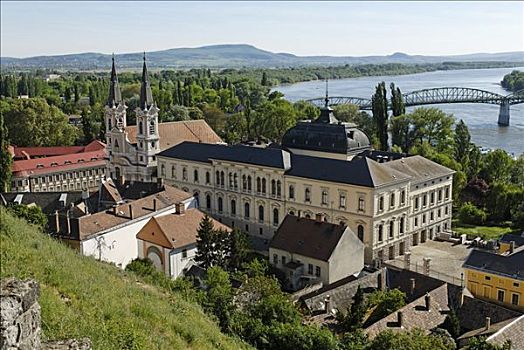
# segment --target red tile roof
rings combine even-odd
[[[19,158],[30,159],[37,157],[46,157],[55,156],[78,153],[101,150],[105,149],[105,144],[97,140],[95,140],[85,146],[64,146],[42,147],[18,147],[14,146],[13,149],[15,159]]]
[[[98,166],[103,166],[106,162],[106,156],[105,145],[101,143],[98,145],[92,143],[84,148],[96,149],[79,153],[68,154],[48,157],[14,161],[12,167],[13,176],[18,177],[40,174],[53,173],[59,171],[87,168]],[[104,147],[100,148],[99,149],[100,145]]]

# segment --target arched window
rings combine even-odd
[[[229,183],[229,187],[232,188],[233,186],[233,175],[232,173],[228,173]]]
[[[264,193],[265,195],[266,191],[266,179],[264,178],[262,178],[262,193]]]
[[[236,202],[233,198],[231,201],[231,213],[232,215],[236,215]]]
[[[280,197],[281,195],[281,182],[279,179],[277,182],[277,196]]]
[[[110,119],[108,119],[108,129],[111,130],[112,128],[112,120]]]
[[[150,134],[155,134],[155,121],[153,120],[151,120],[149,128]]]
[[[293,185],[290,185],[289,188],[289,198],[291,199],[295,199],[295,189]]]
[[[276,226],[278,225],[279,221],[279,212],[277,208],[274,208],[273,211],[273,225]]]
[[[236,172],[234,175],[234,182],[233,180],[234,188],[237,189],[238,187],[238,175]]]
[[[198,182],[199,180],[199,174],[197,169],[195,169],[194,172],[194,182]]]
[[[242,190],[245,191],[247,190],[247,179],[245,174],[243,175],[242,176]]]
[[[252,180],[251,176],[248,176],[248,191],[251,191],[252,189]]]
[[[383,224],[379,225],[378,230],[378,241],[381,242],[383,241],[383,225],[381,225]]]
[[[139,131],[138,133],[141,134],[143,134],[143,125],[142,121],[139,121],[138,127]]]
[[[309,213],[305,215],[305,218],[310,219],[311,219],[311,215]]]
[[[295,215],[294,211],[290,210],[292,211],[289,211],[289,215],[293,215],[294,216]]]
[[[184,166],[182,173],[182,177],[184,181],[185,179],[187,182],[187,170]]]
[[[206,173],[206,184],[210,184],[210,174],[207,170]]]
[[[209,194],[207,194],[206,197],[206,207],[209,211],[211,208],[211,198]]]
[[[221,212],[219,213],[223,212],[223,201],[222,197],[218,197],[218,201],[217,199],[218,203],[217,202],[218,206],[218,212]]]
[[[161,175],[164,176],[165,176],[165,165],[163,164],[161,164]]]
[[[358,225],[357,230],[357,234],[359,239],[363,242],[364,240],[364,229],[363,225]]]
[[[311,192],[310,188],[306,188],[305,191],[305,200],[306,202],[310,202],[311,200]]]
[[[275,196],[276,194],[276,182],[273,178],[273,180],[271,180],[271,195]]]
[[[257,193],[260,193],[261,191],[261,181],[260,177],[257,177],[256,182],[256,189]]]
[[[399,232],[400,234],[404,233],[404,228],[405,222],[404,217],[401,217],[399,223]]]
[[[114,141],[114,146],[115,148],[119,148],[118,140],[116,138]]]
[[[264,208],[261,204],[258,209],[258,218],[260,222],[263,222],[264,220]]]
[[[199,194],[198,192],[194,192],[193,198],[194,197],[196,203],[196,207],[199,208],[200,205],[199,200]]]
[[[171,176],[172,178],[176,178],[176,169],[174,165],[172,165],[171,172]]]
[[[219,185],[220,185],[220,180],[219,171],[216,171],[215,175],[216,179],[216,184]]]
[[[394,235],[394,221],[391,221],[389,227],[390,225],[389,230],[389,236],[391,239]]]
[[[250,207],[249,203],[246,202],[244,206],[244,216],[247,220],[249,218],[250,214]]]
[[[221,171],[220,174],[220,185],[223,186],[224,186],[225,182],[225,176],[223,171]]]

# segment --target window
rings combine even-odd
[[[405,197],[406,193],[404,189],[403,191],[402,189],[400,199],[400,204],[403,205],[405,204]]]
[[[310,202],[311,200],[311,192],[310,188],[306,188],[305,191],[305,200],[306,202]]]
[[[248,191],[250,192],[252,189],[252,180],[251,176],[248,176]]]
[[[193,176],[194,178],[194,182],[198,182],[199,180],[199,173],[197,169],[195,169],[194,172]]]
[[[282,256],[281,262],[282,260],[282,265],[285,265],[286,263],[286,257],[284,256]]]
[[[382,211],[384,207],[384,199],[385,198],[381,197],[379,199],[379,211]]]
[[[448,212],[448,206],[446,206],[445,209],[445,215],[448,215],[449,210]]]
[[[182,252],[182,258],[187,258],[187,249],[183,249]]]
[[[426,214],[423,214],[422,217],[422,224],[425,224],[426,222]]]
[[[277,208],[274,208],[273,211],[273,225],[276,226],[278,225],[279,221],[279,212]]]
[[[225,175],[223,171],[221,171],[220,174],[220,185],[223,187],[225,183]]]
[[[182,171],[182,176],[183,180],[187,181],[187,169],[184,167]]]
[[[497,295],[497,300],[500,302],[504,302],[504,300],[505,292],[502,290],[498,290]]]
[[[295,199],[295,190],[293,185],[290,185],[289,188],[289,198],[291,199]]]
[[[247,190],[247,179],[246,175],[242,175],[242,190],[245,191]]]
[[[346,206],[346,198],[345,194],[340,194],[339,197],[339,204],[340,208],[345,208]]]
[[[390,225],[389,230],[389,237],[392,238],[394,237],[394,221],[391,221],[389,227]]]
[[[257,177],[256,182],[256,189],[257,193],[260,193],[261,191],[261,181],[260,177]]]
[[[417,196],[415,199],[415,210],[418,210],[419,206],[419,199]]]
[[[313,273],[313,266],[312,264],[308,264],[308,274],[312,275]]]
[[[164,176],[165,176],[165,165],[163,164],[161,164],[161,175]]]
[[[281,182],[279,179],[277,182],[277,197],[280,197],[281,195],[282,190],[281,189],[282,185],[281,187]]]
[[[404,233],[405,219],[402,217],[401,216],[399,223],[399,233],[402,234]]]
[[[219,171],[216,171],[215,173],[215,177],[216,185],[218,185],[219,187],[220,183],[220,175]]]
[[[363,197],[359,198],[358,206],[358,210],[360,211],[364,211],[365,205],[364,199],[362,198]]]
[[[149,128],[150,134],[155,134],[155,124],[154,120],[151,120]]]
[[[430,195],[430,204],[434,204],[435,200],[435,194],[433,191]]]
[[[151,147],[154,148],[156,147],[156,145],[154,141],[151,142]]]
[[[316,266],[315,269],[315,275],[318,277],[322,276],[321,275],[321,270],[319,266]]]
[[[395,205],[395,194],[393,193],[391,193],[390,198],[390,207],[394,207]]]
[[[223,211],[223,201],[222,197],[218,197],[217,203],[218,205],[218,210],[221,214]]]
[[[271,180],[271,195],[274,196],[276,195],[276,182],[273,178],[273,180]]]
[[[228,183],[229,188],[232,188],[233,186],[233,175],[232,173],[228,173]]]
[[[449,194],[450,192],[449,187],[446,187],[445,192],[445,199],[449,199]]]
[[[378,230],[378,241],[381,242],[383,241],[383,225],[379,225]]]
[[[273,257],[273,262],[275,265],[278,264],[278,254],[274,254]]]
[[[262,193],[265,194],[266,192],[266,179],[264,178],[262,178]]]
[[[328,203],[328,192],[325,190],[323,190],[322,193],[322,204],[327,205]]]
[[[258,214],[259,222],[263,222],[264,220],[264,208],[261,204],[258,209]]]
[[[210,182],[210,174],[207,170],[206,173],[206,184],[210,184],[211,180]]]
[[[515,282],[514,281],[513,286],[518,288],[519,287],[519,283]]]
[[[141,120],[138,125],[139,130],[139,134],[143,134],[143,124]]]
[[[512,294],[511,303],[514,305],[519,305],[519,294],[512,293],[514,294]]]
[[[438,201],[441,201],[442,199],[442,189],[439,189],[438,194]]]
[[[233,199],[230,204],[231,204],[231,213],[233,216],[236,215],[236,201]]]
[[[424,194],[423,199],[423,207],[426,207],[427,205],[427,194]]]
[[[439,208],[437,212],[438,219],[439,218],[441,218],[441,209]]]
[[[432,210],[430,213],[430,220],[433,221],[434,219],[434,213]]]
[[[211,198],[209,194],[207,195],[206,196],[206,207],[209,211],[211,208]]]
[[[244,216],[247,220],[250,216],[250,207],[249,203],[245,203],[244,208]]]
[[[363,225],[358,225],[357,230],[357,234],[359,239],[363,242],[364,240],[364,229]]]
[[[485,280],[491,280],[491,277],[489,276],[485,276]]]

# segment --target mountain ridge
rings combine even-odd
[[[349,56],[333,56],[325,55],[299,56],[291,53],[281,52],[277,53],[261,49],[249,44],[219,44],[191,48],[187,47],[165,49],[146,53],[150,66],[161,68],[225,68],[264,67],[268,68],[325,65],[383,64],[388,63],[416,64],[439,63],[450,61],[457,62],[493,62],[497,61],[512,62],[524,62],[524,52],[475,53],[471,54],[434,56],[418,55],[410,55],[399,51],[389,55]],[[0,57],[1,67],[19,69],[29,68],[72,69],[97,69],[106,68],[110,62],[111,55],[97,52],[84,52],[59,55],[43,55],[23,58],[7,57]],[[123,68],[139,67],[143,56],[142,52],[131,52],[114,55],[118,65]]]

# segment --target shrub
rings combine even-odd
[[[475,225],[481,225],[485,223],[487,218],[487,215],[485,211],[477,207],[470,202],[466,202],[459,210],[459,218],[463,223]]]

